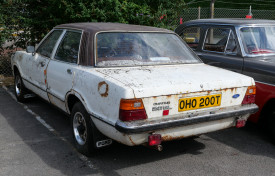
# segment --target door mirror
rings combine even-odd
[[[35,47],[33,46],[27,46],[26,52],[29,53],[34,53],[35,51]]]

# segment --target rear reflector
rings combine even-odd
[[[246,122],[246,120],[237,120],[236,124],[236,128],[240,128],[245,126]]]
[[[169,110],[163,110],[163,116],[165,116],[169,115]]]
[[[247,89],[245,96],[242,102],[242,104],[250,104],[255,103],[256,93],[256,86],[249,86]]]
[[[151,146],[160,145],[161,143],[161,135],[159,134],[155,134],[148,136],[148,145]]]

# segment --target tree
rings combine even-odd
[[[169,29],[176,28],[171,24],[177,24],[174,22],[179,20],[178,19],[182,10],[185,6],[184,0],[176,0],[172,1],[162,0],[85,0],[49,0],[45,1],[39,0],[7,0],[2,3],[0,9],[0,17],[3,17],[1,23],[4,30],[1,33],[1,42],[8,40],[16,40],[15,46],[25,48],[26,43],[36,43],[42,39],[54,26],[64,23],[85,22],[113,22],[145,25],[168,28]],[[10,35],[16,31],[20,31],[17,37]]]

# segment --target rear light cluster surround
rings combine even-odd
[[[147,115],[144,107],[142,99],[121,99],[120,103],[119,118],[122,121],[133,121],[138,120],[147,119]]]
[[[250,104],[255,103],[256,93],[256,86],[249,86],[247,89],[245,96],[242,102],[242,104]]]

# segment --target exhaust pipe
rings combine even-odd
[[[148,148],[156,150],[160,152],[163,150],[163,146],[162,145],[158,145],[150,146],[145,144],[144,146]]]
[[[163,149],[163,146],[161,145],[157,145],[155,146],[156,150],[158,150],[160,153]]]

